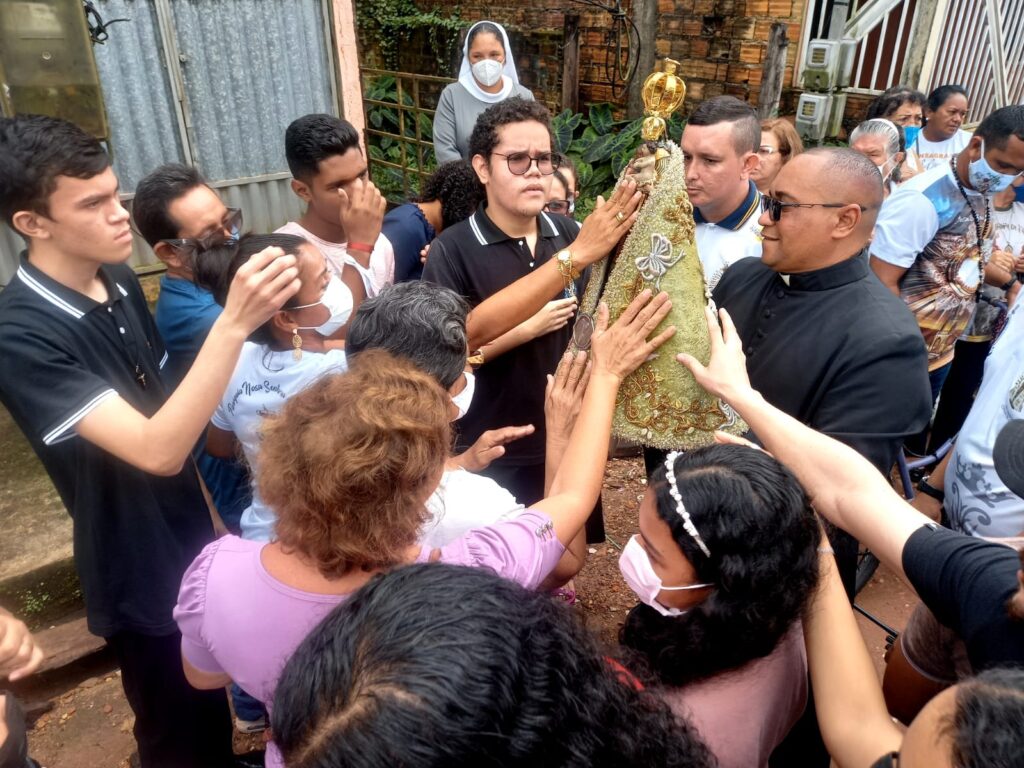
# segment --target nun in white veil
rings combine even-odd
[[[502,25],[489,21],[479,21],[469,28],[465,40],[458,82],[448,85],[441,95],[435,115],[433,130],[435,153],[438,164],[454,160],[469,159],[469,139],[479,115],[492,105],[514,96],[532,100],[534,95],[520,84],[507,34]]]

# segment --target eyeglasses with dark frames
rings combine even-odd
[[[761,206],[762,212],[767,212],[773,222],[779,222],[784,208],[812,208],[816,207],[831,208],[842,208],[848,205],[856,205],[862,212],[870,209],[869,207],[853,203],[802,203],[782,201],[763,194],[761,201]]]
[[[547,212],[564,215],[570,215],[574,213],[575,207],[575,201],[571,200],[561,200],[557,199],[548,201],[545,205],[543,210]]]
[[[219,228],[210,234],[199,238],[180,238],[164,239],[160,241],[169,245],[186,256],[193,257],[214,247],[229,242],[237,240],[240,235],[243,223],[242,211],[237,208],[229,208]],[[231,232],[229,236],[224,236],[224,231]]]
[[[523,175],[527,173],[533,163],[537,164],[538,171],[544,175],[550,175],[561,165],[562,159],[559,154],[551,152],[542,153],[535,157],[526,152],[501,153],[493,152],[492,154],[505,158],[510,172],[515,175]]]

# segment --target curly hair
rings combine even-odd
[[[346,373],[322,378],[289,399],[278,413],[264,419],[257,473],[261,497],[278,514],[277,535],[282,545],[309,558],[326,578],[337,578],[357,568],[383,568],[401,562],[428,517],[424,502],[438,483],[450,448],[449,397],[431,376],[381,350],[368,350],[360,354],[359,364]]]
[[[441,202],[442,228],[445,229],[468,218],[486,198],[486,192],[470,163],[464,159],[445,163],[438,167],[432,175],[425,180],[421,194],[414,202],[432,202],[436,201]]]
[[[1024,748],[1024,732],[1019,725],[1024,719],[1024,670],[1016,668],[993,668],[959,684],[956,693],[956,708],[949,725],[953,743],[953,764],[965,768],[994,768],[1018,764]]]
[[[640,657],[636,660],[664,685],[677,686],[713,676],[770,654],[795,621],[802,617],[818,579],[818,523],[801,486],[787,469],[765,452],[732,445],[713,445],[677,457],[674,468],[678,489],[693,522],[711,552],[707,558],[686,532],[668,488],[664,466],[658,468],[649,479],[649,487],[656,495],[657,516],[667,523],[677,544],[696,571],[696,580],[717,585],[708,598],[683,616],[665,617],[642,603],[630,612],[622,632],[622,642]]]
[[[701,767],[715,764],[693,726],[675,718],[664,702],[646,691],[605,656],[571,610],[542,593],[529,591],[486,570],[434,563],[412,565],[378,576],[333,612],[303,641],[283,670],[274,699],[272,730],[287,764],[293,768],[402,766],[460,768],[578,768],[634,766]]]
[[[889,119],[896,113],[903,104],[908,103],[915,104],[924,107],[927,99],[923,93],[908,86],[898,85],[888,89],[873,100],[867,108],[866,119],[884,118]]]
[[[527,100],[517,96],[505,100],[491,106],[480,115],[471,134],[469,144],[469,158],[480,155],[489,161],[492,153],[499,142],[498,129],[510,124],[533,121],[542,124],[551,135],[550,113],[544,105],[532,100]]]

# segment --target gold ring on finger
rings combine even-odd
[[[625,220],[626,216],[622,210],[619,210],[615,215],[616,220],[621,224]]]

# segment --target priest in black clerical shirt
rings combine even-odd
[[[779,173],[762,205],[763,249],[762,259],[743,259],[728,268],[712,295],[718,307],[728,310],[742,338],[752,385],[772,404],[806,424],[855,448],[882,472],[888,474],[906,437],[924,429],[931,412],[926,350],[912,312],[871,271],[866,250],[883,196],[881,176],[873,163],[850,149],[814,149],[793,158]],[[856,545],[846,536],[835,542],[840,569],[850,591],[856,564]]]

